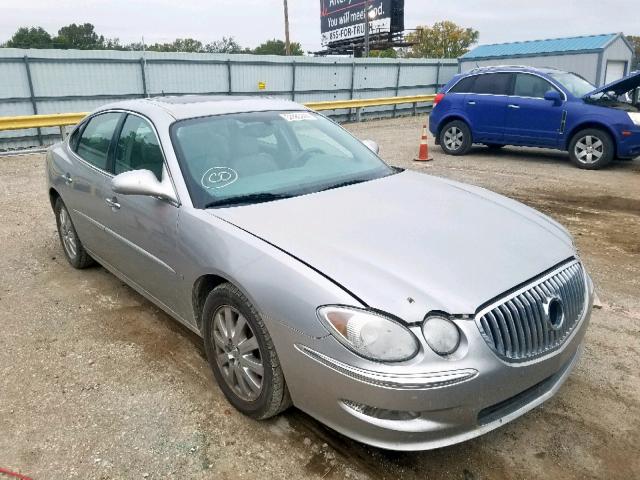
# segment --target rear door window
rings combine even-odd
[[[511,95],[512,86],[513,73],[491,73],[489,74],[485,74],[479,75],[474,83],[473,93],[480,94],[505,95]]]
[[[517,74],[516,77],[514,87],[514,95],[520,97],[543,98],[548,90],[558,90],[546,80],[535,75],[525,74]]]
[[[164,159],[158,140],[152,127],[149,122],[142,118],[135,115],[128,115],[124,123],[117,143],[114,166],[114,174],[117,175],[121,173],[133,170],[140,170],[144,169],[149,170],[154,174],[159,181],[162,179],[162,174]]]
[[[108,158],[109,149],[114,132],[122,114],[113,112],[96,115],[89,121],[78,141],[76,152],[80,157],[92,165],[102,170],[107,170]]]

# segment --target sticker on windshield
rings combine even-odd
[[[234,169],[227,167],[213,167],[206,171],[203,176],[201,182],[202,186],[206,189],[220,189],[228,186],[234,183],[238,178],[238,174]]]
[[[312,120],[316,120],[315,116],[308,112],[296,112],[292,113],[284,113],[279,115],[287,121],[292,122],[299,121]]]

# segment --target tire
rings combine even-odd
[[[484,145],[490,150],[496,151],[501,149],[506,146],[502,144],[498,144],[488,143]]]
[[[206,299],[203,311],[203,334],[206,353],[211,368],[219,386],[230,403],[238,410],[249,417],[260,420],[272,417],[287,409],[291,404],[283,373],[271,338],[264,323],[259,314],[244,295],[233,285],[226,283],[213,289]]]
[[[457,156],[467,154],[471,148],[472,144],[472,136],[469,128],[465,122],[459,120],[455,120],[446,124],[442,129],[439,136],[440,145],[443,151],[447,154]]]
[[[92,266],[95,262],[85,250],[79,238],[67,209],[63,201],[59,198],[55,201],[54,210],[58,233],[62,248],[65,256],[70,265],[77,269],[84,269]]]
[[[603,168],[611,162],[615,156],[615,147],[610,135],[605,131],[598,129],[586,129],[576,133],[572,138],[569,147],[569,155],[572,162],[579,168],[594,170]]]

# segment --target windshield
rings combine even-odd
[[[262,202],[310,193],[387,176],[395,172],[364,145],[336,124],[322,116],[312,112],[297,111],[293,112],[260,112],[223,115],[179,121],[172,126],[171,135],[186,183],[195,206],[201,208]]]
[[[550,76],[552,77],[568,90],[573,96],[580,98],[596,89],[596,87],[583,78],[575,74],[561,72],[563,73],[551,73]]]

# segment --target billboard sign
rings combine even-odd
[[[397,22],[398,12],[397,3],[405,4],[403,0],[321,0],[321,33],[323,46],[363,37],[365,32],[365,6],[369,12],[369,33],[373,35],[389,33],[397,30],[393,24]],[[402,18],[399,23],[404,23]]]

